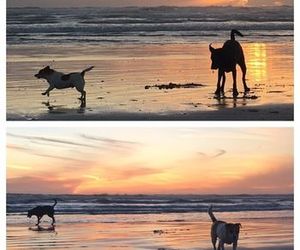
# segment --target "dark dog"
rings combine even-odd
[[[222,48],[214,49],[210,43],[209,47],[211,54],[211,59],[212,63],[211,65],[211,69],[218,69],[218,77],[217,88],[215,92],[216,96],[224,95],[224,88],[226,79],[225,72],[232,72],[233,80],[233,97],[237,97],[239,93],[237,89],[236,80],[236,65],[238,64],[242,71],[242,77],[244,88],[245,93],[250,91],[246,83],[246,74],[247,68],[245,63],[245,59],[242,47],[241,47],[240,43],[235,40],[235,34],[240,35],[238,36],[244,37],[240,32],[236,30],[231,30],[231,39],[225,42]],[[222,79],[222,85],[220,84]]]
[[[54,213],[55,212],[54,207],[56,206],[57,202],[56,198],[54,201],[55,201],[53,205],[51,206],[38,206],[28,211],[27,217],[31,218],[32,216],[36,216],[38,220],[37,224],[36,225],[38,226],[40,222],[40,220],[44,215],[48,215],[51,219],[52,217],[52,226],[55,222]]]
[[[236,224],[231,223],[227,223],[223,221],[217,220],[212,211],[212,206],[209,207],[208,213],[213,223],[211,227],[211,239],[214,249],[215,250],[216,250],[216,245],[217,239],[219,239],[218,250],[224,250],[224,244],[233,244],[233,250],[236,250],[239,237],[239,235],[241,224],[239,223],[234,223]]]
[[[86,91],[84,91],[85,83],[84,77],[86,72],[90,71],[95,67],[93,66],[92,66],[80,72],[78,72],[66,74],[59,72],[55,71],[48,66],[39,71],[38,73],[34,75],[37,79],[43,78],[41,79],[46,79],[49,84],[49,85],[48,89],[44,92],[41,94],[49,96],[50,91],[56,88],[57,89],[73,88],[75,87],[77,91],[81,93],[81,98],[80,96],[81,101],[86,99]]]

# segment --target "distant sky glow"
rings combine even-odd
[[[160,6],[164,5],[169,6],[205,6],[216,5],[249,6],[265,6],[288,5],[293,5],[293,0],[276,0],[278,1],[270,0],[184,0],[186,1],[180,0],[62,0],[7,0],[7,6],[10,7],[89,7],[93,6],[106,7],[113,7],[136,6]]]
[[[218,128],[89,128],[85,129],[73,128],[9,128],[7,139],[7,191],[15,193],[53,193],[84,194],[105,193],[122,194],[127,193],[134,194],[139,193],[150,194],[165,193],[228,194],[247,193],[251,194],[264,193],[293,193],[293,130],[288,128],[270,128],[266,129],[248,128],[236,128],[232,129]]]

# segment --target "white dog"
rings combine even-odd
[[[86,92],[84,91],[85,83],[84,77],[85,73],[93,69],[94,65],[86,69],[81,72],[78,72],[66,74],[59,72],[56,71],[52,69],[48,66],[46,66],[46,67],[42,69],[36,74],[35,75],[36,78],[41,79],[39,78],[46,79],[49,84],[49,85],[48,89],[44,92],[41,94],[49,96],[50,91],[56,88],[56,89],[73,88],[75,87],[77,91],[79,91],[81,94],[80,100],[84,101],[86,98]]]
[[[212,211],[212,206],[209,207],[208,213],[213,223],[211,229],[211,239],[214,249],[215,250],[216,250],[216,245],[217,239],[219,239],[218,250],[224,250],[224,244],[233,244],[233,250],[237,250],[237,243],[239,238],[239,234],[241,225],[240,223],[234,223],[236,224],[231,223],[227,223],[223,221],[217,220]]]

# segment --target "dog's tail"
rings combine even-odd
[[[55,207],[57,203],[57,201],[58,200],[54,199],[54,205],[53,203],[52,207]]]
[[[217,220],[212,211],[212,205],[211,205],[208,210],[208,213],[212,221],[212,222],[216,222]]]
[[[235,34],[242,37],[244,36],[237,30],[233,29],[232,31],[231,29],[231,40],[235,40]]]
[[[85,69],[81,72],[81,75],[84,76],[86,72],[87,72],[93,69],[94,67],[95,66],[90,66],[92,67],[89,67]]]

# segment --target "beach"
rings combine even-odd
[[[293,120],[293,23],[290,16],[290,9],[272,9],[262,22],[254,22],[258,9],[248,9],[251,14],[239,29],[246,37],[238,38],[243,47],[247,63],[247,81],[252,91],[244,97],[240,69],[238,69],[238,88],[241,94],[235,99],[231,98],[232,78],[228,73],[227,77],[225,98],[215,99],[214,94],[218,74],[210,69],[210,54],[207,46],[212,42],[214,47],[220,47],[229,37],[229,32],[220,28],[222,22],[220,13],[210,9],[192,8],[165,9],[153,8],[144,13],[146,9],[137,9],[137,15],[129,8],[120,13],[116,10],[109,10],[112,16],[104,15],[103,9],[89,10],[89,17],[79,15],[76,9],[72,10],[70,22],[61,23],[62,28],[55,29],[58,21],[53,16],[57,12],[68,19],[69,15],[65,14],[66,10],[50,10],[44,19],[40,20],[36,10],[25,10],[24,19],[19,20],[18,10],[9,10],[8,15],[7,77],[7,120],[190,120]],[[33,76],[45,65],[65,73],[80,71],[92,65],[94,69],[85,75],[87,98],[85,106],[77,99],[80,95],[75,89],[53,90],[48,98],[40,94],[48,88],[48,83]],[[171,84],[195,84],[197,87],[163,89],[158,86]],[[41,27],[29,23],[33,15],[42,22]],[[226,25],[235,27],[236,23],[225,15]],[[243,8],[226,10],[245,15]],[[169,12],[177,17],[169,20],[164,16]],[[242,112],[244,108],[255,111]],[[264,107],[272,105],[272,111]],[[100,21],[105,23],[99,26]],[[257,110],[263,111],[262,115]]]
[[[77,249],[83,248],[94,249],[186,249],[211,249],[210,233],[211,221],[207,212],[208,204],[214,204],[214,214],[219,219],[229,222],[242,224],[239,242],[239,249],[282,250],[293,249],[293,195],[287,195],[49,195],[7,194],[7,249],[60,249],[64,248]],[[26,210],[37,205],[50,205],[55,197],[58,201],[56,209],[56,227],[51,226],[51,219],[44,217],[39,229],[36,225],[36,218],[27,218]]]
[[[194,213],[182,214],[137,215],[58,215],[55,229],[51,228],[50,222],[41,224],[40,231],[36,231],[37,227],[33,225],[33,220],[22,223],[16,223],[12,222],[20,219],[13,216],[8,216],[7,233],[7,249],[60,249],[64,248],[77,249],[85,248],[92,249],[162,249],[168,250],[175,249],[212,249],[210,241],[210,227],[211,223],[208,218],[207,214],[201,213]],[[260,218],[251,219],[241,218],[246,214],[219,213],[218,215],[228,221],[239,221],[242,225],[238,249],[281,250],[289,250],[293,249],[293,220],[290,213],[288,218],[268,218],[269,213],[261,213],[257,213]],[[226,249],[231,248],[228,245]],[[22,221],[26,220],[22,217]]]

